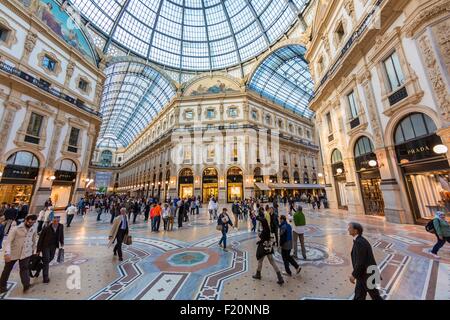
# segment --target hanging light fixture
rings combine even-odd
[[[343,173],[343,172],[342,168],[338,168],[336,171],[338,175],[339,173],[339,175]]]

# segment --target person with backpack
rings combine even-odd
[[[290,269],[290,265],[294,266],[297,274],[300,273],[301,269],[297,262],[293,259],[291,255],[292,245],[292,229],[291,225],[287,223],[286,215],[281,215],[280,218],[281,223],[279,227],[280,231],[280,241],[281,253],[283,261],[285,268],[285,274],[292,277],[292,273]]]
[[[224,208],[221,214],[219,215],[218,220],[217,229],[221,231],[222,235],[222,236],[219,242],[219,246],[223,248],[224,251],[227,251],[226,244],[228,229],[229,225],[233,226],[233,224],[227,212],[227,208]]]
[[[432,249],[430,253],[435,259],[440,259],[440,256],[436,253],[444,246],[446,242],[450,243],[450,227],[449,223],[445,220],[445,213],[441,211],[437,211],[433,220],[429,222],[426,228],[429,233],[432,229],[437,237],[437,242]]]

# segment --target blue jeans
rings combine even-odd
[[[152,220],[152,231],[159,231],[160,221],[160,216],[155,216]]]
[[[4,225],[2,224],[0,224],[0,249],[2,249],[2,244],[4,236]]]
[[[219,243],[219,245],[223,243],[223,247],[226,248],[226,242],[227,238],[226,234],[227,235],[226,231],[222,230],[222,237]]]
[[[445,242],[449,242],[450,244],[450,237],[443,237],[444,240],[442,240],[438,238],[436,243],[433,248],[432,251],[433,254],[437,254],[437,253],[445,244]]]
[[[256,231],[257,220],[256,219],[252,219],[252,227],[251,231],[254,232]]]

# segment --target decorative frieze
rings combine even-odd
[[[358,82],[362,85],[364,92],[369,119],[372,129],[374,140],[375,148],[377,149],[384,146],[383,130],[381,124],[373,91],[371,84],[371,76],[370,71],[366,70],[366,71],[362,73],[359,77]]]
[[[27,62],[31,53],[34,49],[36,44],[37,38],[37,34],[31,31],[29,31],[26,37],[24,47],[24,51],[21,60],[25,62]]]
[[[420,37],[418,41],[423,57],[423,58],[432,87],[436,97],[438,106],[440,109],[441,114],[448,123],[450,120],[450,99],[447,85],[443,77],[435,54],[431,44],[430,40],[426,34],[425,34]]]

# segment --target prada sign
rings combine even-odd
[[[27,179],[34,180],[38,175],[39,169],[37,168],[33,168],[24,166],[12,165],[7,165],[4,170],[2,178],[17,179]]]
[[[57,181],[67,181],[74,182],[76,179],[77,173],[75,172],[71,172],[58,170],[58,171],[55,172],[55,176]]]
[[[441,138],[435,134],[419,139],[404,143],[396,146],[396,150],[397,158],[398,162],[402,164],[406,162],[410,162],[432,158],[439,156],[433,151],[434,146],[442,143]]]

